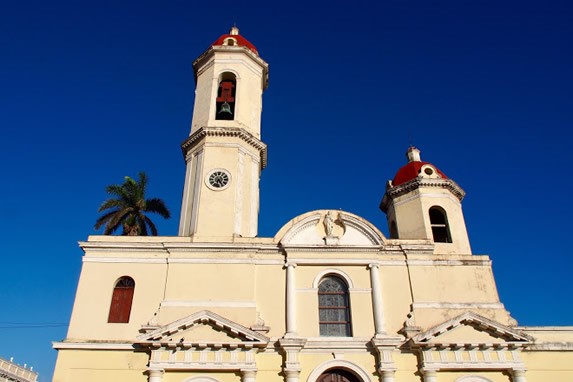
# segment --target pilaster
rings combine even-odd
[[[306,343],[306,339],[302,338],[281,338],[279,342],[280,347],[285,357],[283,368],[284,378],[285,376],[285,382],[299,382],[299,379],[301,368],[299,360],[299,354],[302,349]]]
[[[296,264],[291,262],[285,264],[286,272],[286,330],[285,337],[295,337],[297,332],[296,318],[297,314],[296,297],[296,285],[295,272]]]
[[[384,329],[385,325],[383,312],[382,299],[382,295],[380,278],[379,271],[379,264],[369,264],[371,282],[372,298],[373,312],[374,316],[375,332],[375,337],[378,338],[386,333]]]
[[[511,373],[512,375],[512,382],[526,382],[526,375],[525,377],[526,370],[522,369],[513,369]]]
[[[256,376],[257,370],[255,369],[241,369],[241,382],[255,382],[256,380]]]
[[[146,372],[148,376],[148,382],[162,382],[163,379],[164,369],[154,368],[149,368]]]

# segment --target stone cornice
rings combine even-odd
[[[57,350],[63,349],[96,350],[132,350],[136,348],[133,342],[105,342],[101,341],[85,342],[78,342],[64,341],[62,342],[52,342],[52,347]]]
[[[197,58],[192,65],[194,69],[195,80],[197,83],[197,75],[203,65],[215,55],[215,53],[228,53],[243,54],[249,57],[254,62],[261,67],[263,71],[262,84],[263,89],[268,88],[268,71],[269,73],[268,64],[263,59],[248,48],[243,46],[212,46]]]
[[[465,192],[457,183],[450,179],[435,179],[415,178],[415,179],[394,187],[388,187],[380,205],[381,211],[387,212],[390,201],[397,197],[404,195],[416,189],[424,187],[435,188],[443,188],[449,190],[461,202],[465,196]],[[392,182],[388,182],[389,186]]]
[[[206,137],[210,136],[217,137],[234,137],[242,140],[260,152],[261,165],[261,169],[265,168],[267,164],[267,145],[253,135],[242,128],[230,127],[201,127],[187,138],[181,145],[184,157],[186,157],[187,153],[201,141]]]

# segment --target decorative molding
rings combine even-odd
[[[534,342],[532,337],[522,332],[496,322],[473,312],[466,312],[454,318],[439,325],[433,327],[417,335],[412,338],[412,344],[416,347],[430,348],[434,347],[455,346],[462,347],[466,346],[497,347],[508,347],[512,348],[519,347],[524,347]],[[462,343],[456,344],[442,344],[438,342],[428,342],[431,340],[462,325],[466,325],[471,326],[480,331],[484,331],[495,337],[504,339],[504,343],[487,344],[483,343],[473,344]]]
[[[194,148],[200,141],[209,136],[218,137],[234,137],[242,140],[260,152],[260,157],[261,161],[260,166],[261,170],[265,168],[267,164],[267,146],[252,134],[241,128],[231,127],[201,127],[187,138],[181,145],[184,157],[185,158],[188,152]]]
[[[326,276],[330,274],[336,275],[340,277],[345,280],[347,285],[349,289],[354,288],[354,286],[352,280],[348,274],[341,270],[333,268],[329,268],[318,273],[315,277],[313,281],[312,286],[313,289],[317,289],[321,280]]]
[[[155,330],[144,334],[137,337],[140,345],[151,347],[166,346],[171,347],[182,346],[186,347],[193,346],[196,344],[184,342],[176,344],[166,338],[174,336],[173,334],[186,330],[198,324],[206,324],[228,333],[229,335],[242,341],[241,343],[232,342],[222,345],[237,346],[249,346],[266,347],[269,341],[269,338],[246,327],[223,317],[208,310],[204,310],[183,318],[161,327]]]
[[[214,307],[237,308],[256,308],[256,301],[223,301],[201,300],[167,300],[162,302],[161,301],[161,306],[170,307]]]
[[[531,351],[573,351],[573,342],[539,342],[529,346],[525,350],[526,352]]]
[[[479,302],[457,303],[435,302],[415,302],[411,305],[413,309],[470,309],[474,308],[485,309],[504,309],[504,305],[501,303],[485,303]]]
[[[69,342],[52,342],[52,347],[57,350],[64,349],[91,350],[132,350],[135,348],[134,343],[129,343],[127,342],[123,343],[101,342]]]
[[[383,212],[387,212],[391,200],[395,199],[395,198],[406,194],[416,189],[423,187],[443,188],[449,190],[452,194],[456,196],[459,201],[462,201],[465,196],[465,192],[457,183],[450,179],[433,179],[415,178],[415,179],[394,187],[389,183],[388,187],[380,205]]]
[[[307,378],[307,382],[316,382],[322,374],[326,371],[330,369],[337,368],[345,369],[350,371],[358,377],[363,382],[373,382],[368,372],[367,372],[355,363],[345,360],[338,359],[334,359],[323,363],[314,369]]]

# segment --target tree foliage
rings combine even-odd
[[[105,213],[98,218],[94,227],[96,230],[104,226],[104,235],[111,235],[121,226],[123,235],[135,236],[139,235],[144,236],[150,235],[157,236],[157,230],[154,223],[147,215],[147,213],[156,213],[167,219],[170,217],[170,213],[163,200],[157,198],[145,199],[145,195],[147,183],[147,177],[144,172],[140,172],[136,181],[127,175],[123,184],[110,185],[106,187],[106,191],[111,197],[103,202],[97,211]]]

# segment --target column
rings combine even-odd
[[[297,331],[296,324],[296,296],[295,275],[294,270],[297,264],[293,263],[286,263],[286,316],[286,337],[295,336]]]
[[[381,285],[379,271],[379,264],[369,264],[370,274],[371,279],[372,299],[374,317],[375,331],[375,335],[377,336],[385,334],[384,325],[385,327],[384,320],[382,302],[382,298]]]
[[[286,377],[285,380],[285,382],[299,382],[299,379],[300,371],[296,370],[285,370],[284,372]]]
[[[437,374],[435,370],[424,370],[423,373],[423,381],[426,382],[436,382],[437,380]]]
[[[521,369],[514,369],[513,371],[512,369],[512,373],[513,379],[512,377],[513,382],[526,382],[525,370]]]
[[[395,375],[395,371],[393,370],[383,370],[381,373],[381,378],[382,376],[381,382],[394,382]]]
[[[241,382],[255,382],[256,380],[256,372],[258,372],[254,369],[242,369],[241,372]]]
[[[148,375],[148,382],[162,382],[162,377],[164,373],[164,370],[162,369],[149,369],[146,371]]]

